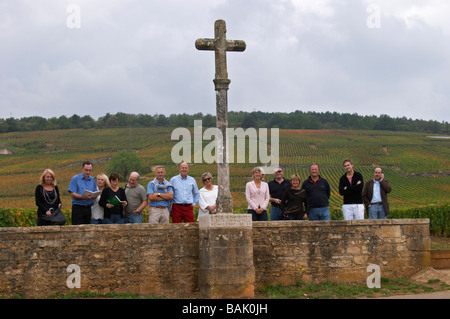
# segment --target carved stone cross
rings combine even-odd
[[[218,195],[216,207],[217,213],[233,213],[233,208],[230,188],[228,154],[228,142],[227,129],[228,125],[227,114],[228,109],[227,100],[227,91],[231,81],[228,78],[226,58],[226,51],[243,51],[247,48],[245,42],[241,40],[226,40],[226,23],[222,20],[217,20],[214,25],[215,29],[215,39],[197,39],[195,45],[198,50],[206,50],[215,51],[215,68],[216,72],[214,81],[216,93],[216,115],[217,127],[221,134],[217,149],[218,159]]]
[[[215,51],[215,66],[216,70],[215,79],[228,79],[226,59],[226,51],[237,51],[241,52],[246,49],[246,45],[244,41],[240,40],[226,40],[226,24],[224,20],[217,20],[215,23],[215,30],[214,39],[196,39],[195,45],[198,50],[206,50]]]

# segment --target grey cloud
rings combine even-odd
[[[131,1],[81,1],[81,29],[69,29],[66,25],[66,2],[5,1],[1,6],[0,41],[2,55],[0,62],[2,73],[0,80],[0,117],[41,115],[45,117],[74,114],[100,116],[108,112],[159,113],[215,113],[214,72],[214,53],[195,50],[194,43],[198,37],[213,37],[213,22],[219,18],[225,19],[228,27],[227,38],[246,40],[247,48],[244,53],[232,52],[227,54],[229,75],[231,82],[229,93],[230,110],[292,111],[296,109],[398,116],[449,121],[449,79],[446,75],[449,65],[449,34],[426,22],[418,28],[408,28],[398,15],[390,14],[383,15],[381,29],[368,29],[367,24],[367,1],[321,1],[314,7],[305,7],[306,2],[255,0],[242,1],[228,0],[211,2],[197,1]]]

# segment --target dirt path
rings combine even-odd
[[[444,282],[450,285],[450,269],[436,269],[429,267],[415,274],[408,279],[412,282],[415,282],[419,284],[429,284],[429,280],[439,279],[439,282],[436,282],[436,290],[440,288],[437,288]],[[397,295],[386,297],[378,297],[375,299],[450,299],[450,290],[446,290],[444,291],[438,291],[427,293],[412,294],[402,295]]]
[[[403,295],[398,295],[387,297],[380,297],[375,299],[450,299],[450,291],[444,291],[442,292],[423,293],[419,294]]]

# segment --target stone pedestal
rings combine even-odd
[[[253,260],[252,222],[251,215],[227,214],[204,215],[199,218],[199,288],[204,297],[215,299],[238,298],[254,298],[255,271]]]

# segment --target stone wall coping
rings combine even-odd
[[[253,222],[253,227],[287,227],[291,226],[304,227],[323,227],[346,226],[352,225],[357,226],[373,226],[396,225],[422,225],[429,224],[429,218],[425,218],[423,219],[398,219],[372,220],[368,219],[360,220],[341,220],[319,221],[263,221]]]
[[[125,230],[129,229],[135,231],[148,231],[162,229],[167,229],[180,230],[184,229],[189,230],[193,230],[198,229],[198,223],[164,224],[152,224],[144,223],[142,224],[124,224],[96,225],[92,224],[84,225],[75,225],[53,226],[44,226],[22,227],[0,227],[0,234],[15,233],[53,233],[58,232],[62,233],[81,232],[102,231],[100,232],[108,231]]]
[[[185,229],[188,230],[194,230],[199,229],[199,223],[163,224],[152,224],[145,223],[141,224],[131,224],[93,225],[85,225],[45,226],[23,227],[0,227],[0,236],[3,234],[13,233],[17,234],[24,233],[53,233],[57,232],[64,233],[77,232],[106,231],[124,230],[129,229],[135,231],[149,231],[158,229],[179,230]],[[346,226],[352,225],[359,226],[374,226],[403,225],[422,225],[429,224],[429,218],[422,219],[397,219],[375,220],[363,219],[365,220],[351,220],[347,221],[343,220],[319,221],[264,221],[252,222],[252,227],[256,228],[263,227],[277,228],[278,227],[323,227]]]

